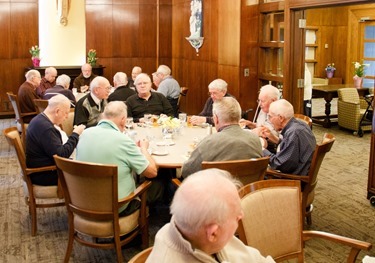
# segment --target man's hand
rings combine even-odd
[[[89,88],[89,86],[85,85],[86,86],[81,86],[81,91],[82,93],[86,92]]]
[[[240,119],[239,124],[243,129],[245,126],[251,129],[254,129],[256,126],[256,124],[248,120],[242,119]]]
[[[73,132],[78,134],[81,135],[86,126],[82,124],[81,124],[77,126],[74,126]]]
[[[192,125],[196,125],[201,124],[206,122],[206,117],[200,116],[195,116],[195,115],[191,117],[191,121]]]

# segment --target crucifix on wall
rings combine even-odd
[[[189,20],[190,36],[186,38],[192,46],[196,49],[197,54],[198,56],[199,49],[203,44],[202,30],[203,20],[202,1],[204,0],[191,0],[190,7],[191,5],[191,14]]]
[[[70,9],[71,4],[71,0],[56,0],[56,4],[57,8],[58,18],[61,25],[66,26],[68,22],[68,17]]]

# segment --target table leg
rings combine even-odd
[[[325,102],[326,100],[325,107],[325,113],[326,115],[323,122],[323,127],[327,128],[331,128],[331,122],[330,118],[331,110],[331,106],[332,96],[328,96],[330,95],[324,97]]]

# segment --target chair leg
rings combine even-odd
[[[29,198],[29,210],[31,218],[31,235],[34,236],[36,235],[37,229],[37,219],[36,208],[36,204],[35,199],[31,198]]]
[[[149,247],[149,226],[147,222],[142,229],[141,231],[142,243],[142,249],[145,249]]]
[[[118,235],[114,237],[115,248],[117,256],[117,261],[118,263],[122,263],[123,261],[122,251],[121,248],[120,238]]]
[[[306,215],[307,225],[311,226],[312,224],[312,220],[311,213]]]
[[[64,262],[67,263],[68,263],[72,252],[74,239],[74,235],[75,233],[74,228],[69,226],[68,244],[67,246]]]

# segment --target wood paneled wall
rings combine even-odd
[[[2,0],[0,3],[0,30],[1,34],[0,55],[0,113],[12,111],[6,95],[6,91],[12,91],[16,93],[21,83],[25,80],[24,73],[25,67],[32,66],[31,58],[28,50],[33,45],[38,43],[38,0]]]
[[[313,26],[318,27],[316,34],[318,47],[316,50],[316,58],[317,62],[315,65],[315,77],[319,77],[326,78],[325,67],[330,63],[334,63],[336,68],[335,77],[339,77],[345,80],[346,74],[346,65],[347,61],[346,57],[346,53],[348,42],[348,6],[341,7],[323,8],[307,10],[306,13],[306,21],[308,26]],[[326,49],[325,45],[329,45]]]

